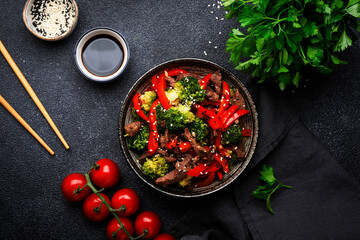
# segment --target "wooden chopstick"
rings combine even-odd
[[[54,131],[65,147],[67,149],[69,149],[69,146],[63,137],[53,121],[49,115],[39,99],[26,79],[14,61],[1,41],[0,42],[0,50],[3,55],[17,76],[25,88],[26,90],[33,100],[45,118]]]
[[[4,106],[17,120],[21,123],[40,144],[52,155],[54,155],[54,151],[41,139],[38,135],[26,122],[11,106],[0,94],[0,104]]]

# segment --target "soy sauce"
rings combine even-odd
[[[108,76],[116,72],[121,66],[123,62],[124,55],[123,50],[118,40],[111,36],[107,35],[99,35],[92,38],[84,45],[82,53],[82,60],[85,67],[89,72],[95,75],[103,77]]]

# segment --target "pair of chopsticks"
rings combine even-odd
[[[0,42],[0,50],[3,55],[19,79],[22,84],[41,112],[47,121],[54,131],[65,147],[67,149],[69,149],[69,145],[68,145],[58,129],[39,99],[26,79],[14,61],[1,41]],[[54,155],[54,151],[41,139],[38,135],[26,122],[11,106],[0,94],[0,104],[4,106],[31,134],[51,155]]]

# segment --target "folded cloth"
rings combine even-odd
[[[250,89],[258,109],[260,130],[258,144],[253,157],[245,171],[236,181],[227,188],[213,195],[201,199],[198,204],[189,210],[170,231],[177,239],[187,240],[208,239],[309,239],[359,239],[360,233],[360,187],[356,179],[348,174],[330,155],[310,132],[303,125],[292,108],[286,105],[286,100],[274,94],[270,88],[264,86],[254,89]],[[271,214],[266,208],[265,202],[254,198],[251,195],[258,185],[262,184],[259,178],[259,173],[262,163],[270,165],[274,168],[275,177],[285,184],[294,187],[290,189],[280,189],[271,196],[271,204],[275,214]]]

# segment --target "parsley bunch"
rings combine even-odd
[[[355,32],[360,31],[360,0],[233,0],[222,0],[225,10],[229,11],[225,17],[229,18],[237,18],[242,28],[247,28],[246,35],[237,29],[233,29],[228,40],[226,50],[231,53],[230,60],[235,65],[235,69],[252,72],[252,77],[258,77],[260,82],[267,80],[272,80],[278,83],[281,90],[284,90],[286,86],[292,84],[298,87],[303,67],[308,66],[318,69],[322,73],[330,73],[335,65],[347,63],[336,56],[336,52],[343,51],[350,46],[356,38]],[[247,59],[243,62],[243,57]]]
[[[261,171],[260,172],[261,176],[260,179],[264,181],[265,185],[258,186],[256,190],[252,192],[252,196],[258,199],[262,200],[266,199],[266,205],[269,211],[273,214],[274,214],[274,212],[271,206],[270,202],[270,198],[273,193],[278,189],[282,187],[288,188],[290,189],[293,187],[286,185],[282,184],[279,180],[276,179],[273,172],[273,168],[264,164]]]

